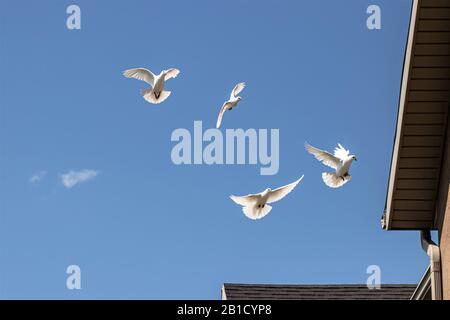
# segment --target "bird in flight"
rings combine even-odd
[[[237,95],[245,88],[246,84],[243,82],[240,83],[236,84],[230,95],[230,97],[228,101],[224,102],[223,106],[222,106],[218,116],[216,127],[216,128],[220,128],[224,112],[228,110],[232,110],[233,108],[237,106],[238,102],[243,98]]]
[[[335,172],[322,172],[322,179],[326,185],[332,188],[337,188],[342,186],[346,183],[351,179],[349,172],[350,167],[353,161],[353,160],[357,160],[355,155],[350,155],[348,150],[347,150],[340,144],[336,147],[334,151],[334,155],[326,151],[321,150],[312,146],[307,143],[305,143],[306,150],[325,165],[335,169]]]
[[[127,78],[133,78],[139,80],[144,81],[149,84],[151,88],[141,90],[141,93],[145,100],[149,102],[149,103],[158,104],[164,101],[171,95],[171,91],[165,91],[165,82],[169,79],[177,77],[180,72],[178,69],[172,68],[165,70],[161,71],[159,75],[153,74],[150,70],[143,68],[134,68],[123,71],[123,75]]]
[[[269,204],[276,202],[282,199],[294,189],[297,185],[303,178],[303,174],[297,181],[273,190],[269,188],[266,189],[260,193],[256,194],[251,194],[244,196],[237,196],[231,195],[230,198],[237,204],[242,206],[243,213],[250,219],[255,220],[260,219],[264,217],[270,212],[272,208]]]

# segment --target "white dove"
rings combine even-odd
[[[322,162],[324,164],[336,170],[333,172],[322,172],[322,179],[326,185],[332,188],[337,188],[342,186],[346,183],[351,179],[349,172],[350,167],[353,161],[353,160],[357,160],[355,155],[349,155],[349,150],[347,150],[340,144],[336,147],[334,151],[334,156],[326,151],[321,150],[312,146],[305,142],[305,147],[308,152],[315,156],[315,158]]]
[[[269,203],[273,203],[278,201],[282,199],[296,187],[299,182],[303,179],[303,174],[302,177],[296,181],[292,183],[278,188],[274,190],[268,188],[262,192],[257,194],[251,194],[244,196],[237,196],[231,195],[230,198],[236,203],[243,206],[242,210],[247,217],[253,220],[261,219],[267,215],[271,211],[272,207],[267,204]]]
[[[148,89],[142,89],[141,93],[145,100],[149,102],[149,103],[158,104],[164,101],[170,96],[171,92],[164,90],[165,82],[166,81],[171,78],[175,78],[180,72],[178,69],[172,68],[163,71],[158,75],[153,74],[150,70],[143,68],[134,68],[123,71],[123,75],[128,78],[132,78],[147,82],[152,87]]]
[[[231,92],[229,100],[225,102],[224,103],[219,113],[217,121],[216,128],[219,128],[221,124],[224,112],[228,110],[232,110],[233,108],[237,106],[238,102],[243,98],[237,95],[245,88],[245,84],[246,83],[242,82],[237,84]]]

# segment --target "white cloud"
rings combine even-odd
[[[63,185],[67,188],[71,188],[77,184],[91,180],[95,178],[99,173],[99,171],[87,169],[77,171],[71,170],[68,172],[60,175],[61,181]]]
[[[33,184],[36,184],[41,180],[47,175],[47,172],[43,170],[37,172],[30,177],[29,182]]]

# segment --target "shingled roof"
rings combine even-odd
[[[416,285],[408,284],[382,285],[380,289],[368,289],[366,285],[278,285],[256,284],[233,284],[225,283],[222,289],[222,299],[227,300],[409,300],[414,292]]]

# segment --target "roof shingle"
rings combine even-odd
[[[380,289],[368,289],[366,285],[295,285],[239,284],[231,284],[225,283],[223,289],[227,300],[409,300],[414,292],[416,285],[408,284],[382,285]]]

